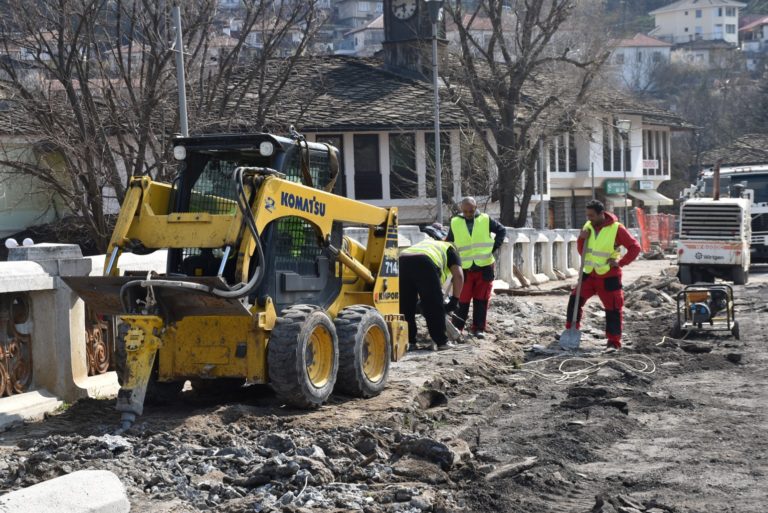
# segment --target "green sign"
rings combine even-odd
[[[628,190],[628,183],[623,180],[609,179],[604,181],[605,191],[606,195],[616,195],[625,194]]]

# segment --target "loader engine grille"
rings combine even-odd
[[[742,211],[738,205],[728,204],[719,204],[709,203],[705,204],[688,204],[683,206],[681,221],[681,238],[686,239],[715,240],[732,240],[740,236],[742,221]]]

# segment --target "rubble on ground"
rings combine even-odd
[[[110,470],[119,476],[131,495],[155,501],[182,500],[189,510],[244,511],[267,512],[348,509],[370,513],[393,512],[444,511],[455,506],[451,490],[432,490],[428,484],[451,483],[449,472],[461,464],[461,456],[446,444],[421,435],[405,434],[392,428],[364,426],[354,429],[339,429],[314,432],[300,429],[263,434],[259,429],[250,429],[242,417],[238,422],[223,423],[218,433],[197,433],[184,429],[158,432],[136,428],[120,436],[105,434],[83,437],[76,434],[24,440],[19,445],[22,450],[4,459],[0,493],[28,486],[78,470],[95,467]]]

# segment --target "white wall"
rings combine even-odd
[[[696,39],[697,31],[701,35],[700,39],[709,40],[721,39],[734,44],[738,43],[738,25],[739,9],[735,7],[735,16],[726,16],[726,6],[715,6],[693,5],[689,8],[683,9],[668,13],[656,14],[655,19],[656,27],[652,33],[656,37],[678,43],[689,41]],[[731,25],[735,27],[732,33],[727,33],[726,25]],[[701,11],[701,18],[696,18],[696,11]],[[718,16],[720,8],[723,16]],[[718,25],[722,25],[722,30],[718,30]]]

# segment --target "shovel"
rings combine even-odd
[[[573,310],[571,320],[571,328],[563,331],[560,337],[559,344],[562,349],[569,350],[577,350],[579,347],[581,339],[581,331],[576,328],[578,317],[580,294],[582,286],[584,264],[585,260],[584,255],[582,255],[581,260],[577,285],[576,289],[574,309]],[[587,251],[586,244],[586,240],[584,250]]]

